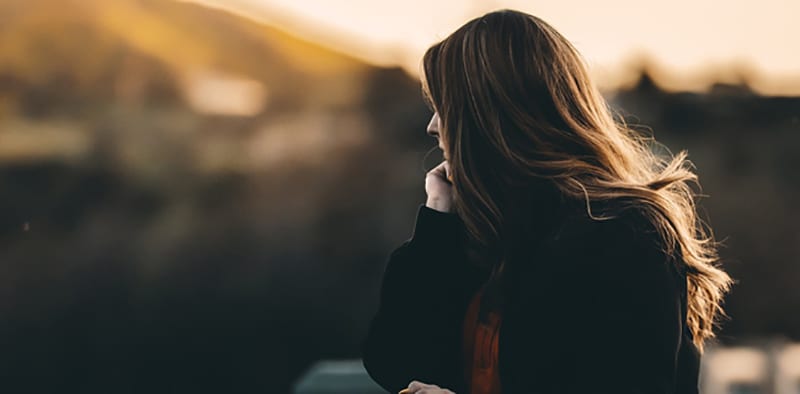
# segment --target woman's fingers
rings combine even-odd
[[[428,174],[438,179],[443,183],[449,185],[452,183],[452,175],[450,171],[450,164],[446,161],[444,161],[429,171]]]
[[[427,384],[417,381],[412,381],[406,389],[401,390],[399,394],[453,394],[450,390],[443,389],[436,385]]]
[[[444,161],[429,171],[426,176],[425,183],[425,188],[428,198],[425,204],[434,209],[444,212],[450,212],[452,208],[453,197],[452,196],[452,183],[448,180],[449,164]]]
[[[428,388],[438,388],[438,386],[426,384],[418,381],[413,381],[408,385],[409,389],[416,390],[418,390]]]
[[[407,388],[401,391],[400,394],[416,394],[425,389],[430,388],[437,387],[435,386],[426,384],[415,380],[410,382]]]
[[[445,161],[444,161],[429,171],[430,174],[435,175],[444,179],[447,179],[447,176],[449,172],[449,164]]]

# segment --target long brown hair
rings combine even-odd
[[[695,344],[702,352],[704,340],[713,337],[717,318],[725,313],[720,303],[733,281],[718,265],[717,244],[710,230],[697,215],[691,183],[700,187],[685,150],[675,155],[662,155],[654,153],[655,139],[628,127],[622,119],[618,120],[590,79],[585,63],[572,44],[541,18],[514,10],[500,10],[475,18],[426,51],[422,63],[423,94],[441,119],[441,135],[448,155],[454,186],[454,208],[464,222],[471,238],[489,250],[502,243],[510,219],[515,216],[506,200],[517,188],[533,179],[546,180],[560,195],[573,200],[584,201],[591,217],[597,216],[590,208],[593,201],[613,201],[623,205],[640,207],[665,240],[666,252],[679,254],[687,272],[688,304],[687,323],[693,334]]]

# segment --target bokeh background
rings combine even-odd
[[[680,1],[643,5],[633,1],[345,2],[256,0],[185,2],[166,0],[0,0],[0,383],[8,393],[289,392],[293,381],[317,359],[354,358],[375,307],[380,278],[388,253],[410,236],[417,207],[424,202],[424,174],[442,159],[424,130],[431,114],[421,100],[417,69],[423,49],[471,18],[496,8],[515,7],[542,17],[564,33],[585,54],[607,98],[632,123],[648,129],[674,152],[686,148],[700,175],[704,196],[699,201],[701,213],[725,245],[721,252],[724,266],[738,282],[726,303],[730,318],[721,326],[720,345],[800,341],[800,53],[796,50],[800,31],[792,21],[800,12],[794,0],[746,2],[705,1],[693,8]]]

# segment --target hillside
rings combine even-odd
[[[353,100],[352,92],[359,93],[358,76],[369,67],[352,58],[295,38],[288,34],[238,17],[197,5],[166,0],[63,0],[7,0],[0,3],[0,35],[0,79],[4,105],[16,102],[25,110],[34,110],[38,107],[64,104],[78,97],[88,100],[102,100],[126,95],[124,86],[138,86],[133,94],[152,99],[173,95],[184,77],[190,73],[208,71],[256,81],[264,85],[270,94],[288,105],[317,100]],[[49,93],[46,98],[36,94],[45,90]],[[340,94],[330,95],[332,88]]]

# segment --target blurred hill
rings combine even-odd
[[[198,5],[161,0],[5,0],[0,3],[0,221],[0,378],[9,387],[19,384],[25,392],[284,392],[305,367],[318,358],[357,356],[359,343],[375,305],[380,276],[389,251],[409,236],[417,204],[424,202],[423,175],[442,158],[424,154],[436,144],[424,132],[430,114],[421,100],[418,82],[399,69],[374,67],[270,27]],[[729,239],[722,258],[740,282],[728,304],[733,319],[724,326],[723,340],[731,342],[747,337],[783,335],[800,340],[800,302],[797,242],[798,142],[800,99],[756,96],[744,86],[720,85],[707,94],[663,92],[646,74],[633,89],[608,95],[631,122],[649,126],[673,151],[688,148],[709,198],[701,201],[718,238]]]
[[[364,64],[311,43],[300,41],[285,33],[217,11],[194,5],[169,1],[101,0],[6,0],[0,4],[1,25],[0,62],[5,100],[16,96],[23,111],[44,111],[54,106],[67,104],[77,97],[99,103],[109,99],[156,100],[174,102],[185,74],[195,72],[214,72],[257,81],[265,86],[273,97],[279,99],[271,105],[299,106],[350,100],[360,91],[360,75],[368,69]],[[314,86],[316,89],[300,89],[299,86]],[[48,95],[36,93],[47,90]]]

